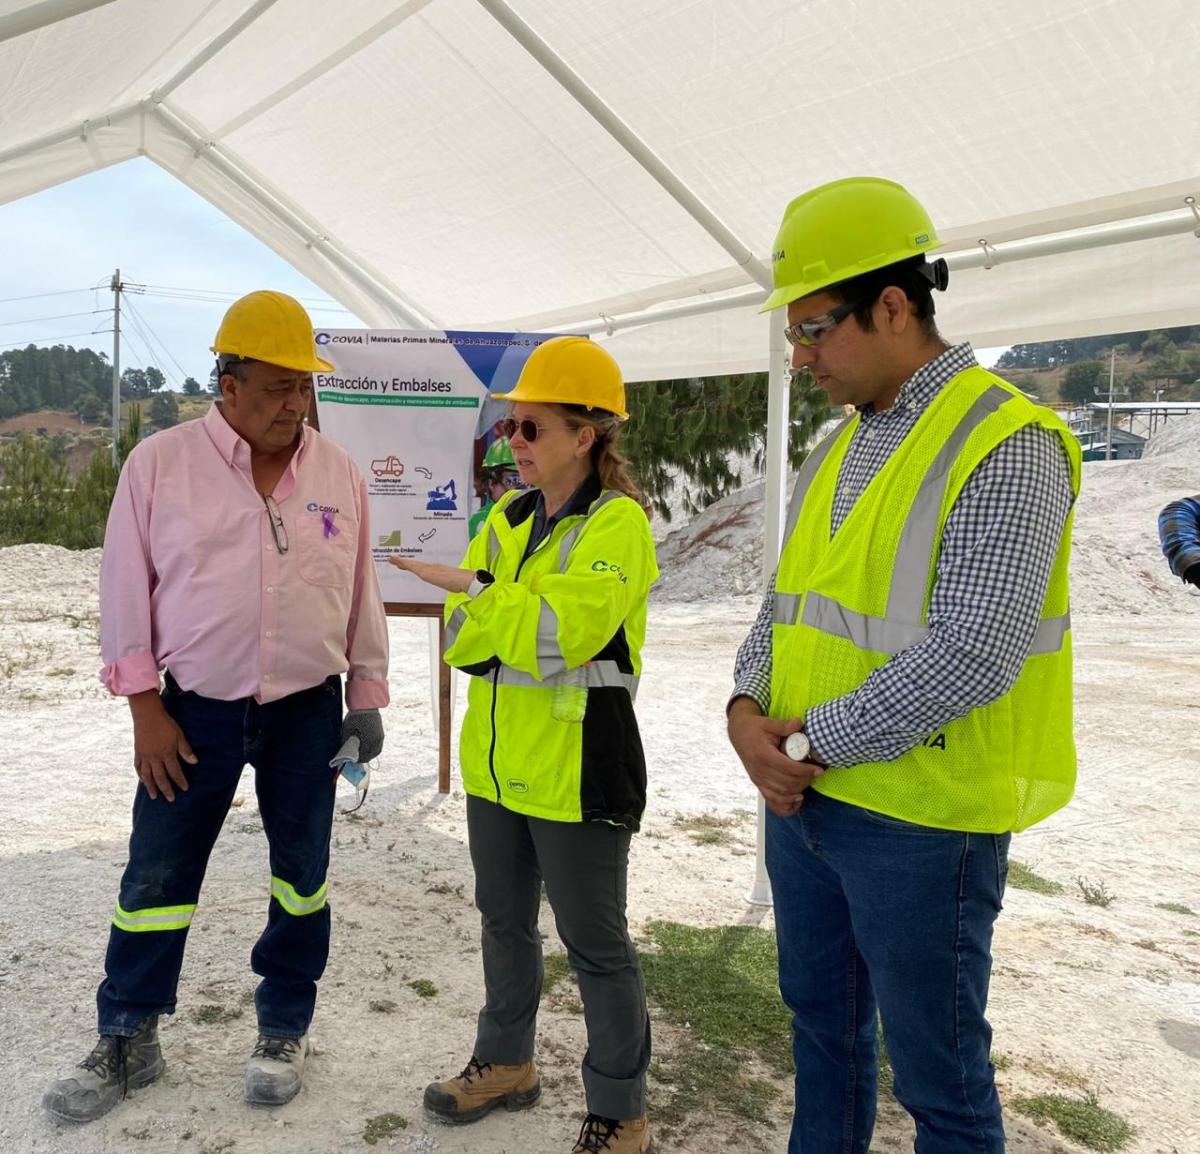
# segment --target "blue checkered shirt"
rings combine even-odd
[[[1028,425],[1005,440],[984,459],[964,486],[945,523],[928,616],[929,635],[873,672],[857,690],[809,709],[804,725],[817,758],[832,767],[896,759],[953,720],[1000,698],[1013,687],[1033,641],[1061,535],[1073,502],[1070,462],[1058,434]],[[867,405],[842,463],[835,493],[831,533],[835,533],[865,489],[949,379],[977,363],[969,343],[949,348],[905,381],[893,406],[880,412]],[[755,622],[736,657],[733,696],[752,697],[764,714],[770,710],[774,577]]]

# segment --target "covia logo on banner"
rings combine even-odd
[[[332,343],[350,343],[361,344],[365,343],[364,338],[361,334],[348,334],[334,335],[324,332],[319,332],[315,334],[315,344],[322,346]]]

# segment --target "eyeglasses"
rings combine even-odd
[[[529,444],[535,442],[541,433],[554,427],[540,425],[532,419],[526,418],[519,421],[513,418],[505,418],[500,423],[503,435],[510,440],[519,432],[522,439]],[[563,427],[574,429],[579,426],[566,422]]]
[[[834,329],[863,302],[856,301],[840,305],[823,314],[805,321],[801,321],[785,328],[784,333],[790,344],[794,346],[798,345],[809,347],[819,342]]]
[[[271,531],[278,552],[282,555],[288,553],[289,543],[287,531],[277,503],[272,496],[263,495],[264,504],[267,509]]]

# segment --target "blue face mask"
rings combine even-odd
[[[357,795],[357,802],[353,807],[342,811],[344,813],[354,813],[365,803],[370,781],[370,767],[358,762],[359,746],[359,738],[351,735],[331,760],[329,764],[337,773],[354,787]]]

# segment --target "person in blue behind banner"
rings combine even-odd
[[[581,1070],[588,1108],[574,1154],[647,1154],[652,1148],[646,1114],[646,1076],[651,1046],[643,978],[626,920],[626,877],[631,834],[638,829],[646,798],[645,762],[633,705],[645,633],[648,590],[658,574],[648,522],[616,442],[626,403],[620,369],[606,351],[584,338],[561,336],[533,351],[508,399],[515,408],[504,429],[527,492],[504,493],[471,543],[461,569],[392,557],[389,562],[448,592],[446,661],[472,675],[459,747],[477,905],[483,921],[482,948],[486,995],[470,1060],[459,1076],[428,1086],[423,1102],[432,1115],[452,1123],[474,1122],[498,1106],[517,1111],[538,1102],[542,1088],[532,1054],[544,964],[537,924],[543,882],[583,1000],[589,1042]]]

